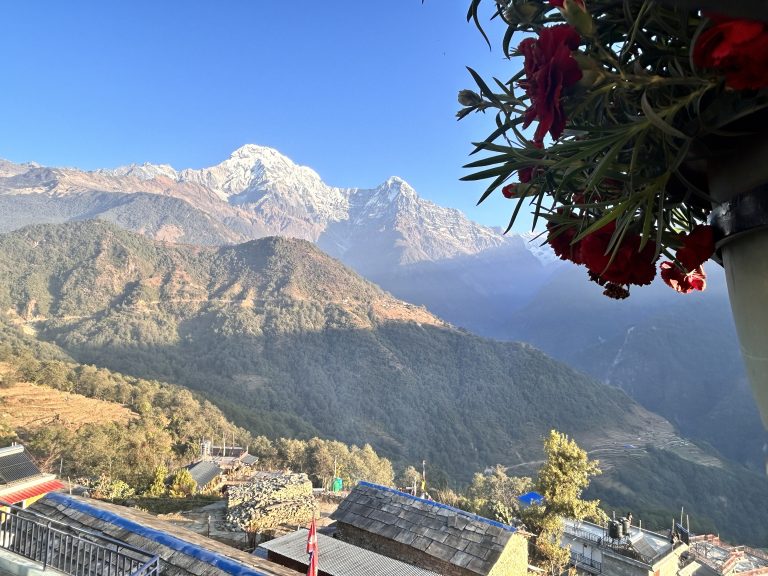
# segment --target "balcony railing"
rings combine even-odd
[[[160,576],[160,559],[140,549],[102,535],[71,527],[48,519],[31,511],[0,503],[0,548],[42,564],[44,569],[49,567],[70,576]]]
[[[572,565],[577,568],[581,568],[593,573],[598,574],[602,572],[602,562],[594,560],[582,554],[571,551],[570,556]]]
[[[564,530],[567,533],[582,539],[600,544],[603,542],[604,538],[593,533],[593,532],[580,528],[576,526],[565,524]]]

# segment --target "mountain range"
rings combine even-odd
[[[297,165],[274,149],[246,144],[224,161],[210,168],[177,171],[168,165],[131,165],[109,170],[83,171],[74,169],[0,163],[0,196],[15,196],[2,225],[4,230],[14,229],[32,217],[30,206],[47,208],[49,220],[83,219],[101,216],[130,228],[132,223],[124,221],[127,206],[168,198],[184,201],[190,208],[181,214],[168,214],[160,203],[153,211],[162,218],[147,220],[141,232],[156,239],[198,244],[220,244],[245,241],[270,235],[278,235],[304,239],[318,244],[324,251],[353,265],[376,269],[391,261],[403,265],[473,254],[507,244],[508,240],[496,232],[468,220],[459,211],[441,207],[424,200],[402,179],[393,177],[374,189],[338,188],[326,185],[312,169]],[[65,201],[60,212],[50,201],[45,207],[40,201],[52,198]],[[201,239],[193,226],[211,227]],[[383,246],[387,247],[384,263],[378,251]]]
[[[466,482],[472,473],[499,462],[516,472],[529,470],[542,456],[541,439],[552,427],[568,433],[600,460],[607,474],[594,483],[595,494],[611,505],[641,511],[646,525],[665,526],[670,513],[682,504],[695,515],[699,530],[719,530],[747,543],[768,536],[742,522],[747,513],[768,527],[768,481],[679,436],[671,423],[641,407],[618,388],[594,381],[527,344],[484,339],[443,321],[425,309],[393,297],[304,240],[271,237],[231,246],[190,246],[153,241],[106,223],[89,221],[62,225],[37,225],[0,236],[0,307],[4,320],[60,348],[79,363],[106,367],[128,375],[180,384],[203,393],[242,426],[259,435],[335,438],[360,445],[367,442],[400,464],[427,459],[433,481]]]
[[[403,180],[394,176],[374,189],[331,187],[318,174],[265,146],[245,145],[221,163],[210,168],[177,170],[167,165],[144,164],[90,171],[0,161],[0,231],[10,231],[32,223],[105,219],[155,239],[201,245],[226,245],[274,235],[306,239],[401,299],[422,306],[453,324],[487,337],[528,342],[592,376],[622,388],[646,407],[666,417],[686,435],[710,444],[725,455],[760,471],[764,467],[768,438],[752,402],[737,345],[721,272],[710,270],[709,289],[703,294],[680,296],[660,284],[634,291],[629,300],[617,303],[602,296],[596,286],[586,281],[583,271],[556,260],[546,246],[528,236],[506,235],[468,220],[461,213],[424,200]]]

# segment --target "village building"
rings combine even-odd
[[[219,489],[225,480],[224,472],[216,463],[209,461],[200,461],[186,467],[196,484],[196,493],[209,493]]]
[[[322,534],[318,533],[319,576],[440,576],[438,573],[402,562]],[[308,532],[305,528],[292,533],[261,544],[254,554],[265,554],[270,561],[292,568],[305,575],[308,568],[308,555],[306,551]]]
[[[445,576],[523,576],[527,570],[527,536],[522,530],[436,502],[416,497],[394,489],[361,481],[330,517],[336,520],[338,538],[343,541]]]
[[[21,444],[15,444],[11,446],[0,448],[0,504],[12,504],[24,509],[48,493],[65,487],[54,475],[42,473]]]
[[[732,546],[723,542],[715,535],[691,536],[688,554],[684,557],[685,565],[679,572],[680,576],[756,576],[768,575],[768,554],[745,546]]]
[[[233,446],[215,446],[209,441],[203,441],[201,444],[201,455],[199,461],[206,462],[212,462],[222,469],[223,473],[228,473],[246,466],[250,468],[254,467],[258,462],[258,457],[249,454],[247,447]]]
[[[590,522],[565,519],[561,546],[570,548],[571,565],[581,574],[609,574],[613,576],[672,576],[677,574],[681,557],[688,551],[688,546],[681,541],[672,542],[669,536],[656,533],[632,525],[630,520],[615,521],[612,529],[610,525],[604,527]]]

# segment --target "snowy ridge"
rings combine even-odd
[[[112,169],[104,169],[96,170],[97,173],[119,178],[122,177],[135,177],[141,180],[151,180],[160,176],[164,176],[175,181],[178,180],[178,174],[174,168],[166,164],[161,164],[157,165],[149,163],[144,163],[140,165],[132,164]]]
[[[133,193],[140,192],[177,197],[225,225],[235,227],[233,233],[241,236],[243,240],[269,235],[293,236],[317,242],[327,233],[331,236],[326,245],[337,245],[341,254],[354,245],[362,254],[370,244],[370,256],[375,257],[383,248],[381,238],[373,238],[378,233],[384,233],[401,263],[436,260],[480,253],[488,249],[509,245],[510,240],[495,230],[471,221],[459,210],[442,207],[421,198],[403,178],[393,176],[374,189],[332,187],[324,183],[315,170],[297,164],[273,148],[248,143],[234,151],[227,159],[210,168],[177,170],[166,164],[136,164],[87,172],[74,169],[51,169],[30,165],[4,165],[4,172],[19,175],[18,182],[9,184],[1,192],[8,194],[41,193],[59,197],[90,190],[111,193]]]
[[[526,232],[518,235],[525,243],[528,250],[545,266],[561,263],[561,261],[553,251],[550,245],[545,242],[545,236],[534,232]]]

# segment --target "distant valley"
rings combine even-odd
[[[101,222],[80,223],[34,226],[0,236],[0,304],[4,321],[59,347],[80,363],[102,366],[134,376],[169,381],[204,393],[240,425],[259,435],[308,437],[315,435],[360,444],[367,442],[400,464],[428,459],[436,482],[466,481],[474,471],[499,462],[521,473],[541,457],[541,438],[551,427],[565,431],[604,462],[607,473],[595,483],[592,490],[610,506],[640,510],[647,525],[665,525],[669,512],[684,504],[703,529],[717,529],[747,543],[762,535],[743,529],[743,513],[768,519],[768,481],[680,437],[667,421],[636,404],[619,389],[596,382],[526,344],[489,341],[451,326],[422,308],[394,298],[303,240],[268,238],[234,246],[196,247],[155,242]],[[717,494],[720,504],[711,506],[711,497]]]
[[[680,296],[662,285],[635,290],[628,301],[617,303],[602,296],[596,286],[585,281],[584,271],[555,260],[539,240],[502,235],[468,220],[460,213],[423,200],[403,180],[393,177],[374,189],[335,188],[324,183],[314,170],[297,165],[273,149],[246,144],[217,166],[196,170],[178,170],[166,165],[143,164],[90,172],[0,161],[0,231],[10,231],[29,224],[101,218],[158,240],[207,245],[227,245],[275,234],[308,240],[401,299],[422,306],[455,325],[492,338],[526,341],[600,380],[621,387],[644,406],[665,416],[686,435],[710,444],[725,455],[760,471],[764,470],[768,438],[752,402],[738,350],[721,272],[710,269],[710,288],[703,294]]]

